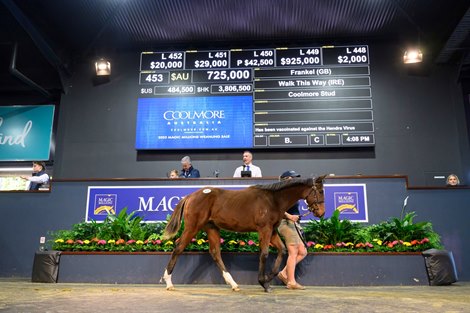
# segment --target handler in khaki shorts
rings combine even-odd
[[[295,269],[297,264],[307,256],[307,251],[303,241],[299,234],[300,230],[300,226],[296,226],[296,224],[300,219],[299,203],[297,203],[287,211],[278,228],[279,232],[283,238],[287,247],[288,255],[286,266],[279,272],[278,277],[284,284],[286,284],[287,289],[293,289],[302,290],[306,288],[295,281]],[[280,181],[291,179],[295,177],[299,177],[301,175],[292,170],[291,170],[283,173],[280,177]]]

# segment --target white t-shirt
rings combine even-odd
[[[45,173],[39,176],[32,176],[28,178],[28,183],[26,186],[26,190],[29,190],[30,186],[32,182],[37,183],[41,183],[43,184],[48,182],[49,181],[49,177],[47,173]]]

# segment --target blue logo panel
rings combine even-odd
[[[367,201],[366,184],[324,184],[325,196],[325,203],[326,207],[325,218],[329,218],[335,210],[339,210],[341,219],[346,219],[357,222],[368,222],[368,212]]]

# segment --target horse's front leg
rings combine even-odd
[[[266,263],[269,253],[269,244],[271,235],[271,231],[269,230],[267,231],[259,232],[260,246],[260,254],[259,265],[258,280],[261,286],[264,288],[265,292],[270,292],[273,290],[270,286],[270,280],[265,273]]]
[[[219,229],[212,224],[209,224],[204,227],[205,232],[206,231],[209,242],[209,251],[213,259],[222,273],[222,275],[226,283],[230,285],[233,291],[240,291],[238,284],[234,280],[231,275],[227,270],[223,261],[221,257],[220,242],[220,233]]]

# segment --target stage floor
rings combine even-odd
[[[470,282],[461,282],[448,286],[431,287],[425,286],[340,287],[309,287],[302,291],[290,291],[281,286],[274,286],[274,291],[267,295],[260,286],[250,285],[241,285],[242,291],[233,293],[227,285],[176,285],[177,291],[166,291],[164,285],[150,285],[146,284],[132,285],[81,284],[63,283],[54,284],[34,283],[20,279],[16,280],[1,278],[0,283],[0,312],[102,312],[215,312],[219,313],[244,312],[320,312],[394,312],[470,312]]]

